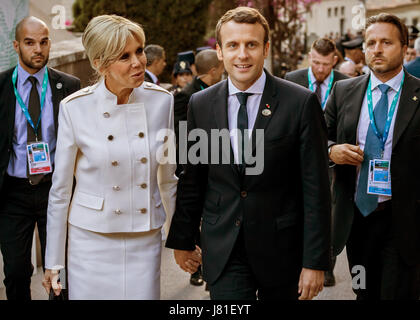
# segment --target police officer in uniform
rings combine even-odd
[[[185,61],[179,61],[175,63],[173,71],[173,76],[175,84],[168,89],[168,91],[175,95],[181,91],[181,90],[193,80],[192,70],[191,70],[189,62]]]

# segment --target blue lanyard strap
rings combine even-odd
[[[332,70],[330,75],[330,79],[326,93],[324,98],[321,104],[323,110],[324,110],[326,102],[329,96],[332,86],[334,78],[334,70]],[[308,69],[308,78],[309,88],[313,93],[314,91],[314,90],[311,77],[310,74],[310,69]]]
[[[42,86],[41,94],[40,109],[40,113],[36,126],[34,124],[32,120],[27,107],[24,103],[16,87],[17,76],[18,72],[18,67],[16,66],[12,75],[12,80],[14,92],[17,100],[27,120],[33,129],[34,129],[35,135],[37,138],[37,134],[39,125],[41,118],[41,114],[44,106],[47,88],[48,86],[48,70],[45,66],[45,71]]]
[[[403,72],[403,75],[400,86],[397,93],[394,97],[389,111],[387,117],[384,129],[383,135],[380,134],[377,128],[374,117],[373,110],[372,94],[371,87],[371,79],[370,77],[367,92],[367,99],[369,116],[370,120],[370,124],[375,134],[381,142],[381,148],[383,153],[384,151],[386,142],[388,137],[391,124],[399,96],[404,82],[405,75]]]

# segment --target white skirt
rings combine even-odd
[[[146,232],[124,233],[97,233],[68,224],[68,291],[70,300],[121,300],[125,299],[154,300],[160,299],[161,238],[161,228]]]

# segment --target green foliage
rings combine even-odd
[[[162,77],[164,81],[170,82],[170,75],[178,52],[189,50],[193,50],[197,47],[204,45],[204,36],[206,31],[208,8],[212,0],[111,0],[76,0],[73,6],[74,23],[74,31],[82,32],[92,17],[103,14],[115,14],[123,16],[140,24],[144,28],[146,36],[146,44],[159,44],[165,48],[167,59],[167,65],[165,73]]]

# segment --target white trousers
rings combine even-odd
[[[97,233],[68,224],[68,287],[70,300],[127,300],[131,299],[148,300],[155,300],[160,299],[161,238],[161,228],[146,232],[124,233]]]

